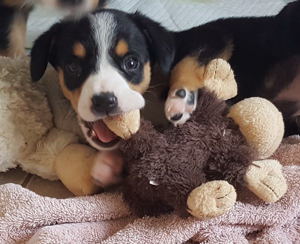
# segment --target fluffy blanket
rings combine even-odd
[[[132,215],[124,202],[120,193],[105,193],[94,196],[65,199],[57,199],[42,197],[18,185],[8,184],[0,186],[0,243],[44,243],[54,244],[69,243],[75,244],[84,243],[125,243],[129,244],[160,243],[166,244],[203,242],[208,243],[247,243],[251,242],[260,243],[299,243],[300,239],[300,137],[292,137],[285,141],[278,150],[274,157],[278,159],[285,165],[284,170],[289,186],[287,194],[278,202],[274,204],[266,204],[261,202],[245,189],[239,191],[239,200],[230,212],[220,217],[204,221],[200,221],[193,218],[182,219],[174,215],[167,215],[156,218],[147,218],[139,219]]]

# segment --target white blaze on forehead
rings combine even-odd
[[[101,62],[105,61],[110,58],[108,57],[110,48],[111,48],[117,24],[115,19],[112,13],[106,12],[100,12],[100,13],[93,15],[89,16],[94,34],[95,41],[98,46],[98,52],[99,52],[97,56],[98,58],[98,69]]]
[[[106,12],[101,12],[97,14],[88,16],[91,22],[95,40],[98,48],[96,67],[96,72],[90,75],[84,83],[82,89],[78,105],[78,112],[81,118],[87,121],[92,121],[102,118],[96,115],[91,111],[92,105],[91,100],[94,95],[97,95],[103,92],[109,92],[114,94],[117,98],[118,102],[119,112],[126,112],[142,108],[145,104],[143,96],[130,88],[127,80],[121,75],[119,70],[112,64],[113,61],[109,54],[112,47],[115,36],[115,31],[117,23],[112,13]]]

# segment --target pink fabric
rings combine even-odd
[[[285,166],[284,171],[288,180],[289,188],[287,194],[278,202],[274,204],[264,204],[244,188],[239,193],[239,200],[230,212],[220,217],[204,221],[199,221],[191,217],[187,219],[182,219],[174,215],[167,215],[156,218],[148,218],[138,219],[131,215],[120,194],[116,193],[106,193],[95,196],[64,199],[55,199],[40,196],[16,184],[8,184],[0,186],[0,243],[8,244],[13,243],[45,244],[78,243],[102,243],[109,244],[132,243],[141,244],[162,243],[166,244],[181,243],[191,240],[208,243],[247,243],[251,241],[258,243],[300,243],[300,149],[299,138],[294,138],[286,141],[274,156],[280,158]]]

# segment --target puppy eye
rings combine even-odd
[[[80,76],[81,72],[81,67],[77,64],[73,62],[74,63],[67,64],[65,67],[66,71],[70,74],[76,76]]]
[[[125,71],[130,72],[136,71],[139,67],[140,63],[138,57],[137,57],[133,55],[129,55],[125,57],[123,61],[123,67]]]

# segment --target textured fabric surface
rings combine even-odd
[[[27,242],[31,244],[44,243],[58,244],[63,243],[105,243],[109,244],[130,243],[164,244],[183,243],[191,239],[195,241],[209,243],[247,243],[255,240],[255,243],[299,243],[300,237],[300,137],[294,137],[286,141],[274,156],[281,159],[285,165],[284,171],[288,181],[289,188],[287,194],[278,202],[274,204],[266,204],[261,202],[254,196],[246,190],[239,191],[239,200],[231,211],[223,216],[205,221],[200,221],[193,218],[182,219],[174,215],[165,215],[158,218],[147,218],[139,219],[131,215],[120,194],[116,193],[105,193],[94,196],[73,198],[61,200],[40,196],[18,185],[10,184],[0,186],[0,243],[10,244]],[[298,150],[294,151],[296,146]]]
[[[218,18],[236,16],[259,16],[276,14],[289,0],[215,0],[110,0],[108,7],[118,9],[129,12],[139,11],[156,20],[163,24],[164,26],[173,30],[180,30],[192,27]],[[27,47],[31,47],[32,41],[36,39],[37,36],[48,28],[62,16],[62,14],[49,9],[44,9],[38,8],[30,17],[28,24],[28,30]]]

